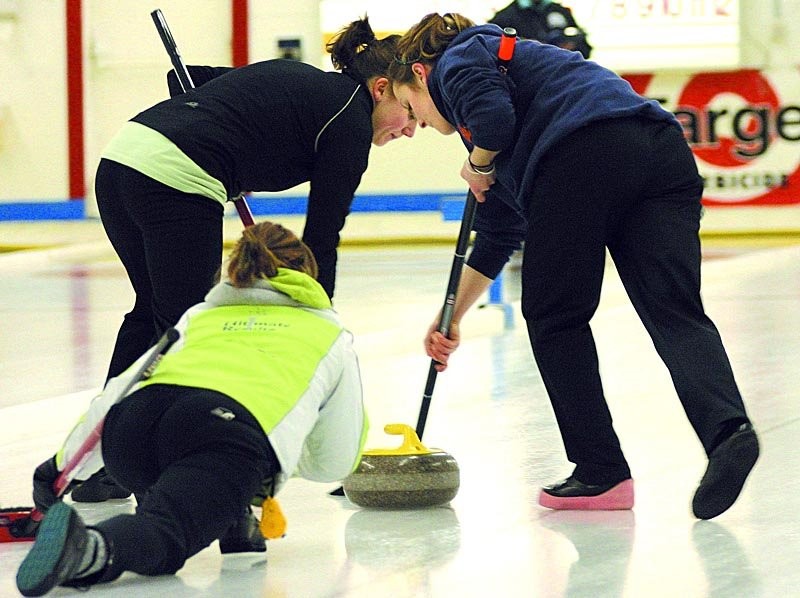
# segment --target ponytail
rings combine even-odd
[[[399,35],[392,35],[382,39],[377,39],[365,15],[363,18],[352,22],[337,33],[326,45],[326,49],[331,55],[331,60],[334,68],[350,75],[364,83],[375,77],[385,77],[389,66],[394,58]]]
[[[305,273],[314,278],[318,275],[317,263],[309,248],[289,230],[280,225],[268,222],[261,223],[245,228],[241,237],[234,247],[229,260],[227,273],[231,284],[237,288],[250,287],[258,280],[276,276],[279,268],[287,268]]]
[[[403,35],[397,44],[397,50],[395,58],[389,69],[389,78],[396,83],[405,84],[414,82],[414,76],[411,66],[415,63],[422,63],[428,65],[434,64],[443,53],[455,37],[463,30],[474,25],[473,21],[457,13],[447,13],[443,15],[436,13],[430,13]]]

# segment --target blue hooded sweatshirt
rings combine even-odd
[[[578,53],[530,40],[518,40],[506,74],[499,70],[497,57],[502,31],[498,26],[489,24],[468,28],[457,35],[433,67],[428,85],[431,96],[438,110],[459,132],[468,150],[475,145],[488,150],[501,152],[496,158],[497,180],[487,195],[487,201],[478,205],[475,223],[476,241],[468,261],[469,265],[490,278],[496,277],[511,254],[524,240],[528,206],[539,164],[548,151],[571,133],[590,123],[611,118],[638,117],[669,123],[681,129],[677,119],[655,101],[639,96],[626,81],[608,69],[585,59]]]

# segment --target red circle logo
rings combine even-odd
[[[739,101],[742,105],[754,110],[765,109],[775,114],[779,108],[779,99],[769,83],[760,72],[753,70],[742,71],[715,73],[702,73],[693,76],[684,88],[677,101],[678,110],[690,109],[694,112],[708,116],[699,122],[701,142],[693,144],[693,150],[696,157],[711,165],[728,168],[748,166],[753,159],[735,150],[743,143],[733,135],[733,127],[725,126],[720,134],[716,126],[721,117],[729,116],[728,121],[736,117],[728,114],[728,109],[714,110],[715,99],[723,95],[728,103]],[[752,115],[744,114],[742,123],[737,123],[739,130],[750,138],[758,133],[757,128],[763,125]],[[774,134],[769,131],[765,133],[774,138]]]

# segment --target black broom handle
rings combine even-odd
[[[195,88],[194,84],[187,68],[182,59],[181,55],[163,14],[159,8],[151,12],[151,16],[178,78],[184,92]]]
[[[184,92],[195,88],[194,84],[187,68],[183,60],[163,14],[159,8],[151,12],[151,16],[161,39],[168,54],[181,86]],[[232,200],[235,206],[242,222],[245,228],[254,224],[252,213],[244,197],[241,195]]]
[[[467,195],[454,257],[447,288],[447,292],[438,329],[444,336],[448,336],[454,310],[456,294],[460,280],[467,247],[474,219],[477,204],[475,196],[470,189]],[[416,428],[416,434],[421,439],[425,426],[437,375],[436,361],[432,360],[429,369]],[[498,53],[498,68],[502,74],[506,74],[513,54],[516,41],[516,29],[507,26],[503,31]]]
[[[457,291],[460,281],[477,205],[475,196],[470,189],[467,195],[451,269],[438,329],[440,333],[447,337],[449,333],[454,311]],[[425,426],[432,396],[437,376],[437,371],[435,366],[439,363],[432,359],[430,365],[423,396],[419,415],[416,427],[416,434],[421,439]]]

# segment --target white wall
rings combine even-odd
[[[86,62],[86,177],[87,191],[86,214],[96,216],[93,190],[94,174],[102,150],[123,123],[143,109],[169,96],[165,75],[172,67],[150,15],[155,8],[161,9],[183,57],[190,64],[230,64],[230,43],[231,29],[230,4],[228,0],[161,0],[156,4],[118,0],[84,0]]]
[[[318,50],[321,46],[320,11],[320,0],[293,0],[289,2],[250,0],[249,8],[250,20],[250,58],[253,62],[277,57],[278,40],[288,38],[301,39],[303,52],[302,60],[324,69],[330,68],[330,61],[323,62]]]
[[[123,122],[138,111],[167,96],[165,72],[171,67],[148,14],[154,7],[162,8],[187,63],[230,64],[230,2],[226,0],[161,0],[154,4],[116,0],[84,0],[86,59],[86,176],[91,206],[91,185],[100,150]],[[55,0],[21,0],[7,4],[18,7],[13,15],[0,16],[0,201],[38,200],[62,200],[67,197],[66,110],[64,1]],[[339,20],[337,28],[366,13],[375,15],[373,25],[384,33],[393,23],[388,5],[396,12],[397,31],[432,11],[459,10],[476,19],[507,3],[495,0],[414,1],[399,6],[382,0],[294,0],[288,3],[250,0],[250,57],[252,61],[275,57],[279,37],[301,37],[306,60],[324,68],[331,68],[321,52],[323,22]],[[457,136],[443,137],[429,130],[419,132],[416,139],[396,141],[374,150],[361,189],[362,193],[456,191],[464,188],[457,173],[464,154]],[[785,68],[788,76],[796,77],[800,56],[800,0],[741,0],[743,65],[765,68]],[[583,18],[582,25],[592,32],[592,23]]]
[[[741,63],[742,67],[765,68],[790,67],[795,70],[800,61],[800,6],[800,0],[741,0]]]
[[[64,26],[65,16],[63,2],[40,0],[30,0],[11,4],[17,9],[0,17],[0,200],[18,200],[55,197],[64,198],[68,195],[67,178],[67,118]]]

